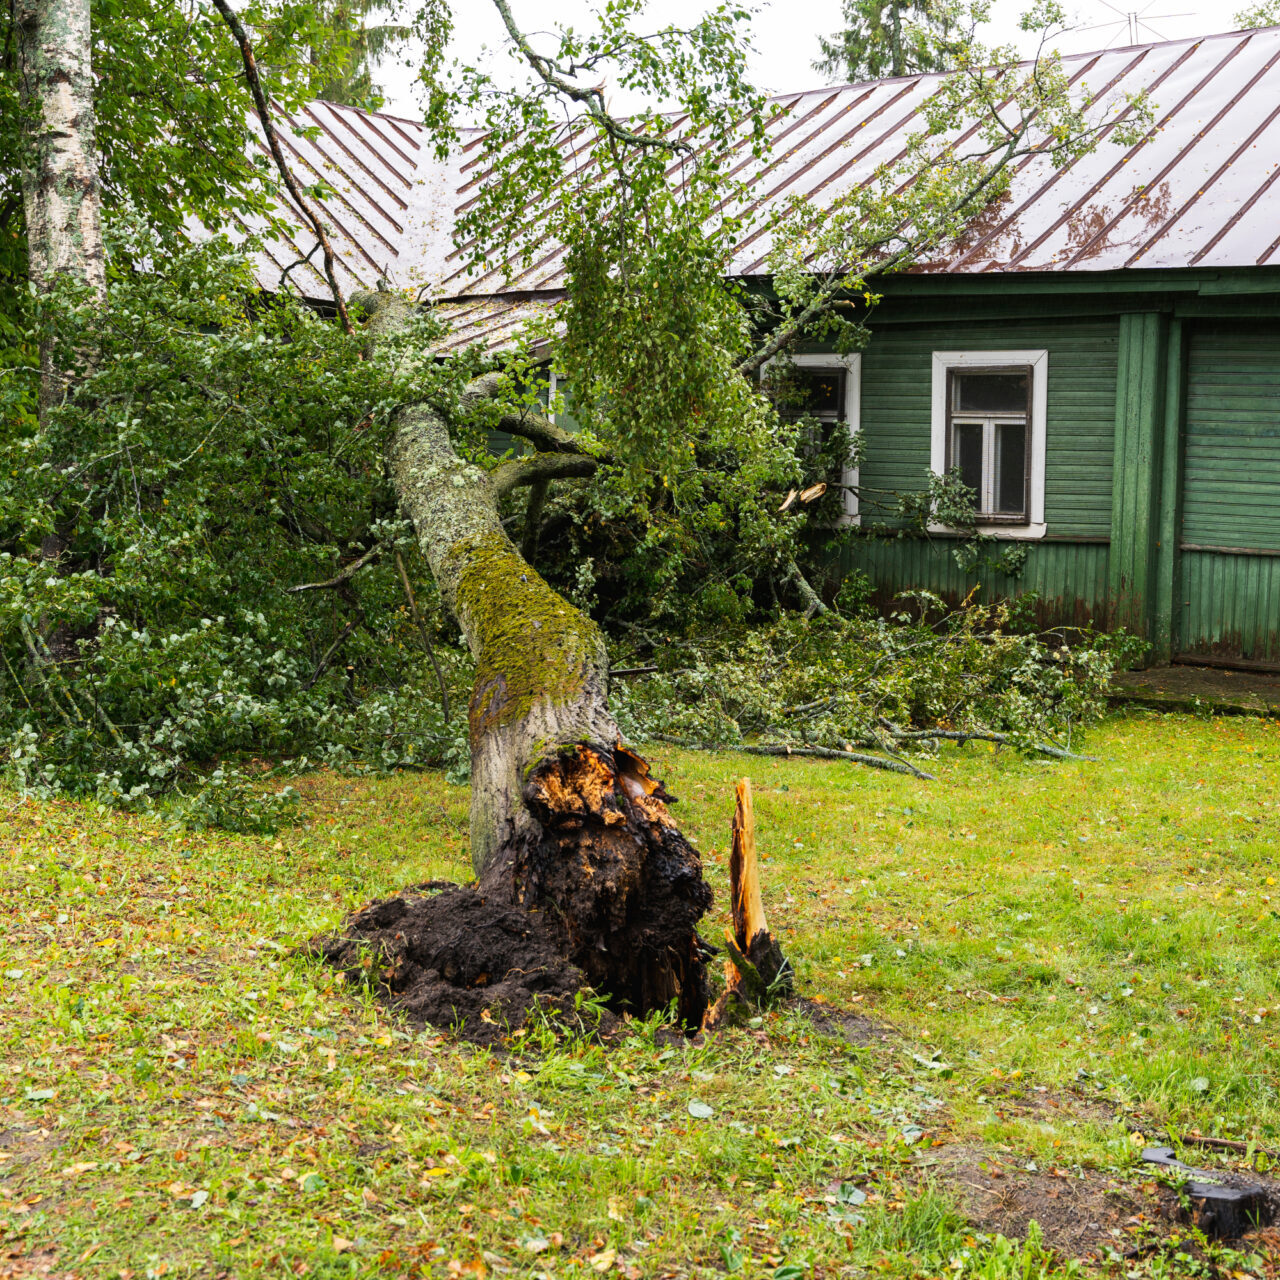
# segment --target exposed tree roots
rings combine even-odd
[[[522,1025],[536,1000],[560,1006],[582,987],[592,987],[616,1014],[644,1015],[669,1006],[690,1032],[700,1027],[707,1003],[706,960],[712,953],[697,933],[697,923],[712,902],[699,857],[672,820],[666,805],[672,800],[641,758],[622,748],[580,743],[544,757],[528,776],[522,799],[537,821],[532,835],[499,850],[474,887],[431,885],[373,904],[351,917],[341,935],[315,940],[319,955],[354,978],[370,981],[381,998],[413,1019],[456,1030],[469,1039],[492,1043]]]

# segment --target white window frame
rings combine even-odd
[[[800,368],[816,370],[844,370],[846,374],[844,416],[852,447],[856,447],[860,429],[861,377],[861,353],[840,356],[833,353],[812,353],[775,357],[765,362],[760,370],[762,379],[770,365],[780,360]],[[859,471],[858,466],[845,466],[842,475],[844,509],[839,521],[841,525],[855,525],[860,523],[858,495]]]
[[[1024,365],[1031,369],[1030,474],[1028,523],[978,522],[979,532],[1007,539],[1041,539],[1047,532],[1044,509],[1046,444],[1048,356],[1046,349],[1028,350],[1017,349],[952,352],[934,351],[932,358],[931,470],[938,477],[946,472],[948,419],[947,391],[949,371],[956,369]],[[948,525],[934,523],[929,527],[936,532],[952,532]]]
[[[557,425],[557,414],[551,410],[551,406],[554,402],[558,392],[558,376],[553,365],[548,368],[548,419],[553,425]]]

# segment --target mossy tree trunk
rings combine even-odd
[[[599,990],[638,1013],[674,1003],[687,1024],[698,1025],[705,1007],[704,947],[695,926],[711,900],[697,853],[679,831],[667,808],[668,795],[640,757],[622,747],[608,704],[608,659],[602,636],[592,620],[554,591],[527,562],[504,531],[498,505],[503,493],[556,478],[589,475],[596,463],[547,421],[510,423],[543,450],[488,473],[459,457],[450,441],[448,421],[433,406],[418,404],[400,409],[388,455],[390,479],[443,595],[477,662],[477,676],[468,708],[472,765],[471,851],[478,882],[485,896],[556,914],[563,928],[566,954]],[[395,296],[376,295],[358,300],[374,313],[370,326],[375,335],[402,324],[409,305]],[[493,384],[481,378],[467,394],[492,395]]]

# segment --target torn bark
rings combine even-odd
[[[472,764],[471,846],[478,893],[492,910],[522,907],[536,917],[540,938],[552,937],[562,957],[617,1008],[643,1013],[672,1004],[689,1027],[699,1025],[705,1008],[705,948],[695,927],[712,900],[697,854],[670,817],[667,794],[641,758],[623,748],[607,703],[608,658],[598,627],[549,587],[520,554],[501,526],[497,478],[459,457],[451,444],[448,421],[439,409],[423,403],[404,406],[396,416],[387,458],[391,481],[442,593],[478,665],[468,710]],[[412,304],[395,294],[362,295],[374,340],[407,322]],[[448,971],[467,972],[460,952],[442,961],[435,949],[421,982],[450,984]],[[468,398],[495,394],[494,381],[480,378],[468,388]],[[423,996],[424,1008],[447,1004],[444,997]],[[554,457],[581,466],[591,459]]]

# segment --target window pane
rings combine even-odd
[[[797,368],[789,371],[777,402],[783,416],[790,419],[811,415],[831,420],[842,419],[844,412],[844,370],[817,370]]]
[[[1001,514],[1025,515],[1025,482],[1027,430],[1024,424],[996,424],[995,456],[996,474],[995,481],[996,511]]]
[[[983,426],[979,423],[956,423],[955,428],[953,465],[959,468],[963,482],[976,492],[978,506],[981,507],[983,490]]]
[[[969,371],[956,369],[953,374],[953,409],[964,412],[979,413],[1023,413],[1027,412],[1029,376],[1028,370],[998,371]]]

